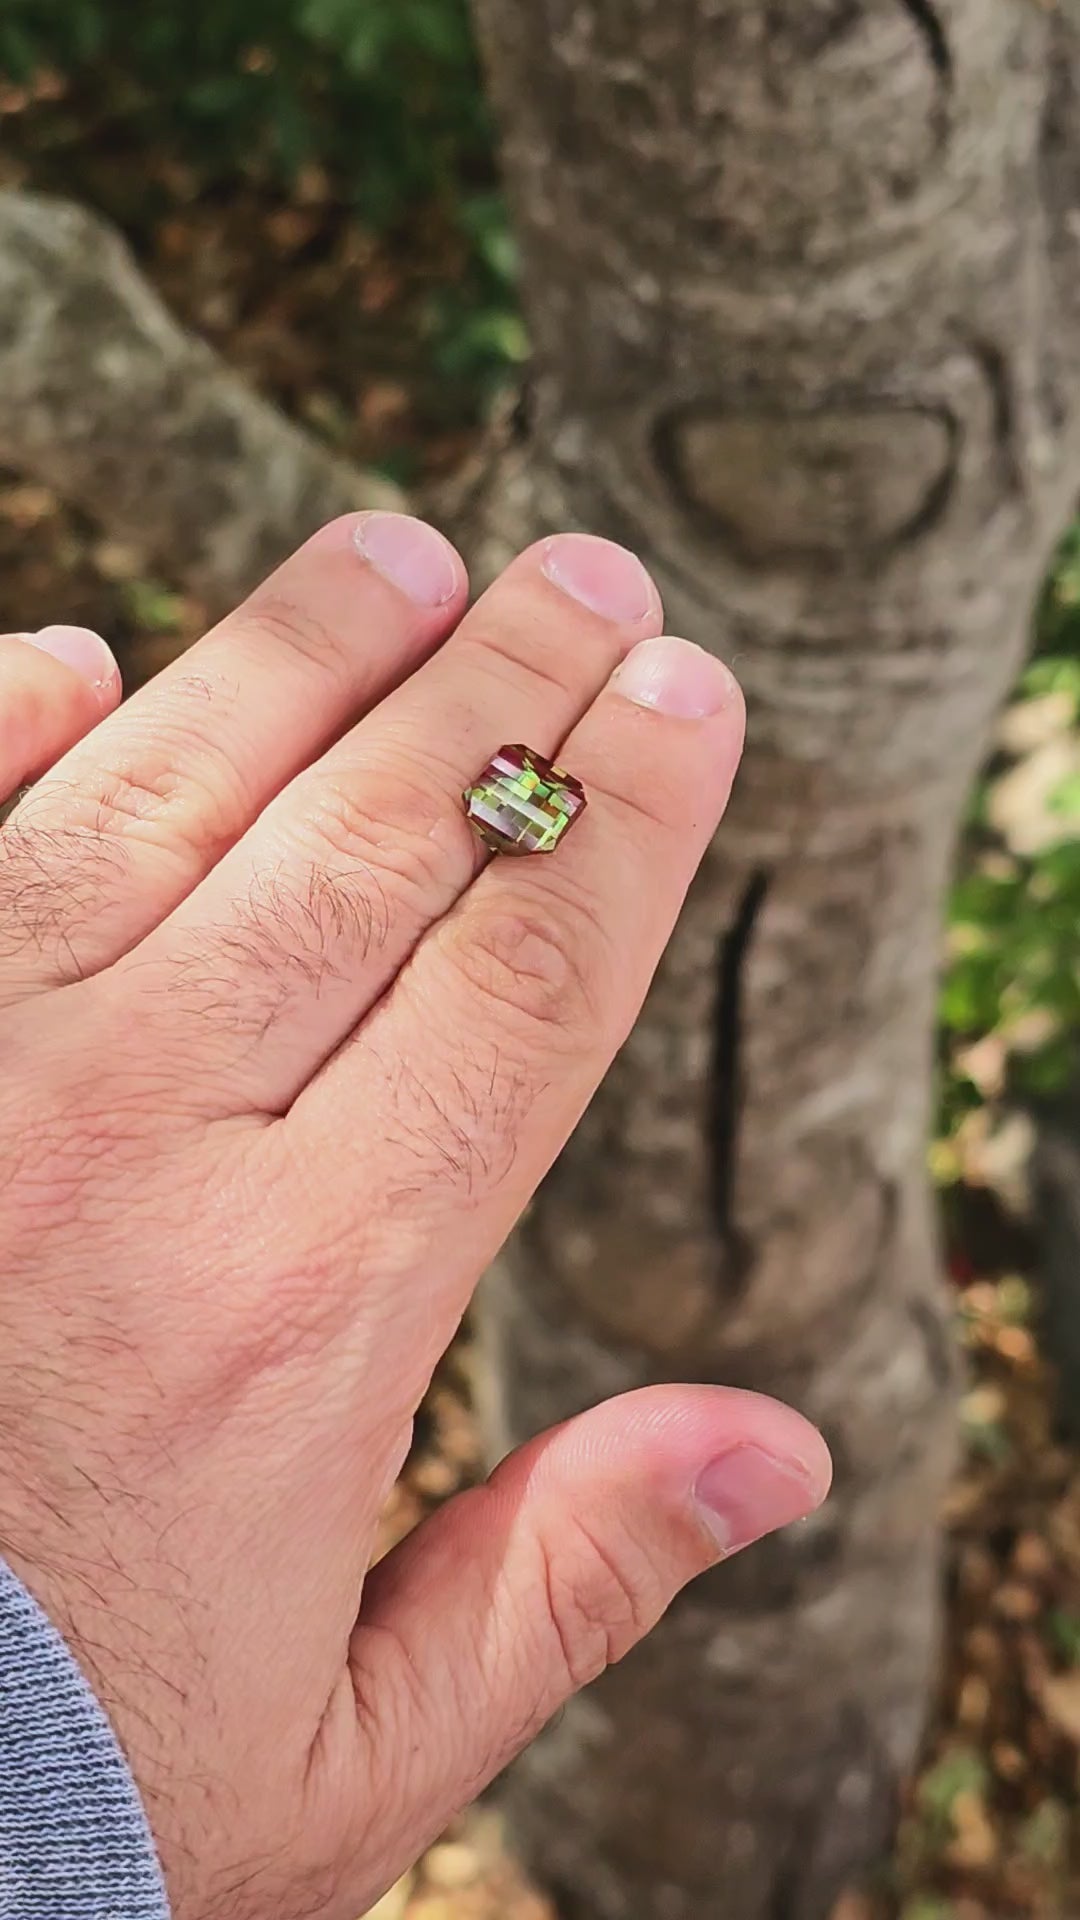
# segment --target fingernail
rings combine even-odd
[[[564,534],[551,539],[545,544],[542,570],[547,579],[588,609],[613,622],[632,625],[660,610],[660,595],[645,568],[633,553],[603,538],[579,534]]]
[[[364,514],[357,522],[353,537],[357,552],[386,579],[420,607],[439,608],[454,598],[462,582],[461,568],[453,549],[436,529],[414,517],[381,511]]]
[[[713,716],[736,703],[740,693],[733,675],[716,657],[686,640],[665,636],[639,642],[614,674],[611,684],[614,691],[637,704],[675,718],[698,719]]]
[[[827,1485],[815,1471],[792,1458],[778,1459],[753,1444],[740,1445],[711,1462],[697,1481],[694,1494],[703,1518],[725,1556],[740,1551],[769,1534],[817,1510],[826,1495]]]
[[[104,702],[110,700],[120,687],[120,671],[112,651],[98,634],[81,626],[52,625],[23,637],[33,646],[68,666],[96,690]]]

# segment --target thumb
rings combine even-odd
[[[680,1588],[711,1565],[820,1506],[829,1488],[832,1468],[824,1441],[802,1417],[768,1398],[721,1388],[659,1386],[606,1403],[531,1442],[505,1460],[485,1486],[458,1497],[414,1533],[370,1574],[351,1650],[353,1696],[361,1707],[366,1833],[386,1841],[376,1878],[388,1885],[537,1732],[567,1698],[620,1658],[656,1624]]]

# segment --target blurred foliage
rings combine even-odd
[[[234,179],[239,172],[290,182],[305,163],[326,166],[366,217],[380,223],[397,218],[416,197],[466,194],[470,180],[487,179],[491,139],[463,0],[194,0],[186,6],[104,0],[5,0],[0,17],[0,68],[13,84],[30,84],[43,67],[56,69],[90,97],[99,117],[124,129],[137,150],[165,143],[182,151],[206,181]]]
[[[1059,1609],[1052,1614],[1049,1622],[1053,1646],[1061,1660],[1071,1667],[1080,1667],[1080,1613]]]
[[[10,89],[34,89],[35,173],[66,185],[79,153],[119,152],[131,157],[131,196],[146,188],[145,221],[159,213],[138,161],[149,153],[174,155],[192,174],[199,193],[230,192],[239,178],[290,195],[313,169],[327,178],[334,197],[368,228],[381,233],[433,213],[465,239],[466,271],[433,300],[430,334],[438,373],[474,388],[479,403],[525,355],[526,345],[516,302],[514,249],[495,175],[492,135],[464,0],[190,0],[179,6],[133,0],[0,0],[0,75]],[[58,77],[55,98],[41,75]],[[137,229],[139,213],[122,222]]]
[[[992,794],[1008,764],[995,763],[974,795],[969,824],[969,855],[952,897],[948,964],[940,1003],[946,1058],[943,1095],[943,1130],[948,1133],[987,1098],[987,1087],[967,1070],[965,1050],[975,1040],[998,1039],[1006,1066],[1007,1091],[1024,1097],[1052,1095],[1069,1083],[1080,1049],[1080,774],[1070,770],[1045,797],[1046,844],[1037,852],[1019,853],[1010,849],[994,826]],[[1018,704],[1053,701],[1060,735],[1074,737],[1080,725],[1080,523],[1069,532],[1042,598],[1037,622],[1035,651],[1014,698]]]

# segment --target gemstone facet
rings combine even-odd
[[[463,797],[467,816],[484,844],[495,853],[517,855],[552,852],[585,809],[587,801],[583,785],[566,772],[524,745],[503,746]]]

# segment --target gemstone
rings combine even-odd
[[[583,785],[566,772],[524,745],[503,746],[463,797],[468,818],[485,846],[498,854],[521,855],[552,852],[588,805]]]

